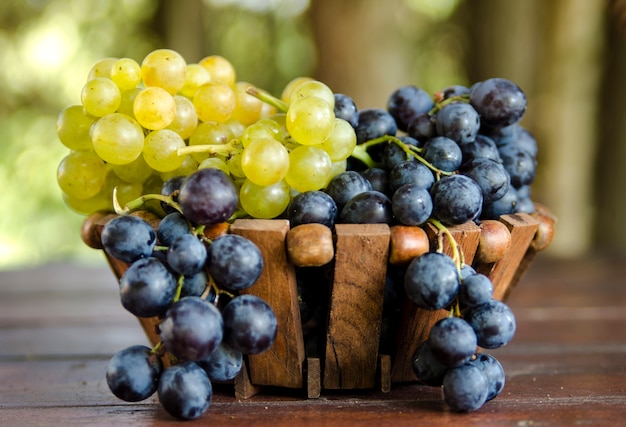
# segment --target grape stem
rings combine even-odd
[[[447,237],[451,247],[452,255],[451,257],[455,263],[459,276],[460,278],[461,272],[461,267],[464,261],[462,251],[459,250],[459,246],[454,237],[447,227],[438,220],[434,218],[431,218],[427,221],[430,223],[439,231],[438,239],[437,252],[443,252],[443,243],[442,236],[444,235]]]
[[[284,113],[288,111],[289,105],[280,99],[273,96],[253,86],[249,86],[246,91],[250,95],[251,95],[264,102],[274,107],[278,110]]]
[[[435,105],[428,113],[429,116],[433,116],[435,114],[447,105],[456,102],[470,103],[470,97],[469,93],[464,95],[453,96],[436,103]]]
[[[225,144],[213,144],[193,145],[182,147],[177,150],[177,156],[185,156],[190,154],[199,153],[208,153],[214,155],[229,155],[235,153],[240,152],[242,149],[241,145],[238,140],[234,139]]]
[[[144,206],[147,201],[154,200],[158,200],[175,209],[182,214],[181,206],[175,202],[171,196],[166,196],[159,194],[148,194],[140,196],[140,197],[129,202],[123,207],[122,207],[117,198],[117,186],[113,190],[113,204],[115,213],[119,215],[125,215]]]

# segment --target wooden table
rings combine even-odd
[[[626,258],[587,259],[578,261],[554,261],[541,254],[513,293],[509,303],[517,317],[518,329],[514,340],[507,346],[494,352],[505,368],[508,379],[503,393],[472,414],[456,414],[448,411],[442,401],[440,390],[412,384],[392,387],[391,392],[325,393],[318,399],[307,399],[302,395],[288,395],[285,390],[268,391],[244,401],[237,401],[229,387],[217,389],[210,411],[200,419],[184,425],[236,425],[280,427],[285,425],[358,426],[450,425],[463,426],[618,426],[626,423]],[[0,426],[87,425],[148,426],[181,425],[159,407],[155,397],[136,405],[119,401],[108,390],[104,377],[105,364],[114,352],[129,345],[147,342],[136,320],[120,307],[113,275],[103,261],[102,266],[90,267],[62,264],[19,271],[0,272]]]

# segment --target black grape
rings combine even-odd
[[[125,401],[132,402],[138,402],[146,399],[156,392],[159,378],[163,370],[163,365],[161,360],[157,355],[152,353],[150,348],[142,345],[136,345],[124,349],[116,353],[110,360],[107,366],[106,373],[106,380],[109,388],[115,396]]]
[[[179,203],[185,217],[193,223],[203,225],[208,225],[223,222],[230,218],[237,208],[238,200],[237,190],[231,178],[222,171],[215,168],[208,168],[198,170],[187,177],[180,188]]]

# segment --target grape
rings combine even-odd
[[[340,118],[335,118],[333,129],[327,138],[318,146],[328,153],[330,160],[334,162],[347,159],[352,153],[356,144],[356,134],[352,126],[346,121]]]
[[[501,198],[490,203],[484,203],[480,218],[487,219],[498,219],[500,216],[515,213],[517,212],[518,200],[517,190],[511,185],[506,193]]]
[[[217,381],[222,382],[229,381],[235,378],[241,370],[243,363],[243,356],[241,352],[230,347],[226,343],[222,342],[214,352],[206,358],[197,362],[198,365],[203,368],[211,381]]]
[[[87,78],[88,81],[99,77],[110,78],[113,65],[117,62],[119,58],[113,57],[109,57],[107,58],[103,58],[97,61],[91,68],[88,73]]]
[[[443,380],[443,392],[445,401],[452,411],[459,412],[467,412],[474,411],[480,408],[486,402],[489,387],[487,378],[483,371],[473,364],[467,363],[458,367],[452,368],[447,371]]]
[[[235,93],[231,87],[223,83],[216,81],[212,81],[199,87],[195,93],[192,101],[199,119],[206,122],[213,121],[223,123],[230,119],[236,106],[236,97]]]
[[[404,282],[404,287],[408,298],[412,301],[419,307],[432,310],[439,309],[449,306],[457,295],[459,287],[459,278],[456,266],[453,260],[448,256],[442,253],[434,252],[429,252],[413,259],[410,263],[405,273]]]
[[[476,349],[477,345],[477,340],[475,332],[472,328],[464,319],[457,317],[446,317],[436,322],[432,327],[430,331],[428,341],[430,350],[435,358],[444,365],[450,367],[458,366],[470,360]]]
[[[472,179],[464,175],[457,175],[446,176],[442,178],[433,185],[431,192],[433,203],[433,216],[446,225],[462,224],[475,219],[479,216],[482,206],[482,191],[479,185]]]
[[[208,157],[198,164],[197,169],[213,168],[218,169],[222,171],[226,174],[231,173],[226,162],[220,158],[216,157]]]
[[[293,228],[301,224],[314,223],[319,223],[331,228],[333,228],[337,214],[337,207],[335,202],[330,195],[321,191],[307,191],[294,196],[289,205],[288,212],[288,218],[290,222],[290,227]]]
[[[142,62],[141,67],[141,74],[143,82],[146,87],[156,86],[166,90],[169,94],[173,95],[180,91],[185,82],[187,64],[183,57],[175,51],[168,49],[158,49],[149,53]]]
[[[372,190],[378,191],[385,194],[390,194],[390,179],[389,174],[387,170],[380,168],[375,167],[369,168],[358,173],[367,180],[370,184]]]
[[[189,138],[189,146],[200,145],[222,145],[227,143],[235,137],[229,124],[212,121],[207,122],[200,122]],[[209,157],[209,152],[201,152],[199,153],[193,153],[192,155],[199,163]]]
[[[478,339],[478,345],[484,348],[493,349],[501,347],[507,344],[513,337],[516,327],[515,317],[509,307],[505,303],[491,298],[488,302],[468,308],[470,309],[463,315],[475,331]]]
[[[426,222],[431,215],[433,206],[431,197],[429,192],[415,184],[405,184],[396,190],[393,195],[391,200],[393,213],[397,221],[405,225],[420,225]]]
[[[137,87],[141,80],[141,67],[136,61],[130,58],[121,58],[116,61],[111,68],[110,75],[111,80],[115,83],[122,92]]]
[[[326,192],[332,197],[336,204],[339,212],[342,210],[346,203],[356,195],[373,189],[370,182],[357,172],[353,171],[346,171],[337,175],[330,180],[326,188]]]
[[[190,276],[183,276],[183,284],[181,290],[181,298],[188,296],[195,296],[199,297],[203,295],[206,290],[209,278],[206,271],[202,270],[197,273]]]
[[[160,336],[166,350],[181,360],[196,361],[206,358],[218,347],[223,337],[224,322],[221,313],[213,304],[194,296],[189,296],[180,299],[168,309],[160,325]]]
[[[408,125],[407,134],[411,137],[423,142],[431,138],[436,136],[436,127],[434,119],[427,113],[423,113],[416,116]]]
[[[205,371],[198,364],[191,362],[184,362],[179,364],[168,367],[163,373],[159,381],[158,388],[158,399],[163,408],[171,415],[179,419],[188,420],[196,419],[203,415],[209,407],[211,402],[213,392],[211,383]]]
[[[331,160],[327,153],[321,148],[309,146],[300,146],[289,152],[289,168],[284,180],[295,190],[299,192],[319,190],[326,186],[330,179],[331,164]]]
[[[164,264],[154,257],[140,259],[132,263],[120,279],[120,298],[124,308],[137,317],[150,317],[162,315],[169,308],[172,303],[176,289],[176,280]]]
[[[246,127],[240,138],[242,144],[244,148],[249,146],[254,140],[265,139],[280,141],[280,129],[278,123],[271,120],[267,120],[265,121],[259,121]]]
[[[97,118],[86,113],[82,105],[69,105],[62,110],[57,117],[56,128],[57,134],[59,139],[63,145],[72,150],[87,150],[92,149],[91,139],[89,135],[91,127]]]
[[[334,109],[335,103],[335,98],[331,89],[325,84],[317,80],[309,80],[297,85],[292,92],[288,103],[292,104],[299,99],[305,98],[313,96],[318,97],[324,100]]]
[[[347,95],[338,93],[334,94],[334,111],[336,118],[342,119],[349,123],[354,129],[358,123],[358,110],[356,105],[353,99]]]
[[[461,308],[467,308],[487,302],[492,298],[493,292],[493,284],[489,277],[483,274],[479,274],[474,272],[474,274],[469,274],[462,279],[459,291],[459,303]]]
[[[499,361],[492,355],[484,353],[477,353],[475,358],[470,361],[470,363],[480,368],[487,378],[488,384],[488,392],[486,400],[488,401],[499,395],[503,389],[505,384],[505,373],[503,368]]]
[[[236,209],[238,200],[236,188],[230,177],[220,170],[211,168],[209,169],[202,169],[188,176],[184,181],[181,186],[178,200],[183,213],[187,219],[196,224],[205,225],[220,223],[225,221],[232,216]]]
[[[186,178],[186,176],[181,175],[177,176],[174,176],[170,178],[163,182],[161,187],[159,193],[164,196],[171,197],[173,202],[178,203],[178,196],[182,185]],[[161,206],[166,213],[178,212],[175,208],[162,201]]]
[[[477,84],[471,89],[470,102],[479,114],[482,122],[489,126],[507,126],[519,121],[525,113],[527,103],[525,94],[517,85],[510,81],[502,78],[492,78]]]
[[[152,175],[153,169],[147,164],[142,156],[139,156],[130,163],[123,165],[111,165],[111,168],[116,175],[125,182],[142,184]]]
[[[393,220],[393,214],[391,204],[391,200],[383,193],[373,190],[360,193],[351,198],[342,209],[340,213],[340,222],[354,224],[379,223],[391,224]]]
[[[204,244],[194,234],[186,233],[174,239],[169,248],[167,254],[167,261],[169,266],[178,273],[186,276],[190,276],[196,274],[202,270],[207,259],[207,250]]]
[[[424,90],[414,86],[410,85],[401,87],[394,91],[387,100],[387,108],[389,112],[394,118],[400,131],[406,131],[411,123],[418,115],[429,112],[434,106],[431,96]]]
[[[335,125],[335,117],[333,107],[324,99],[314,96],[301,98],[291,103],[288,109],[286,117],[286,128],[295,141],[303,145],[317,145],[325,141],[331,133]]]
[[[234,87],[234,91],[236,100],[236,105],[231,117],[234,120],[238,121],[247,126],[253,124],[261,118],[264,103],[256,97],[251,95],[247,92],[248,88],[252,86],[250,83],[244,82],[237,82]]]
[[[209,249],[208,254],[208,258],[209,272],[219,287],[232,291],[238,291],[246,289],[253,285],[261,275],[264,265],[264,261],[261,253],[257,246],[249,240],[241,236],[232,234],[227,234],[214,240]]]
[[[150,167],[159,172],[170,172],[177,169],[183,164],[184,156],[178,156],[178,150],[186,146],[185,143],[178,133],[167,129],[162,129],[150,133],[146,136],[142,153],[145,161]]]
[[[138,402],[146,399],[156,392],[159,378],[163,371],[163,365],[160,358],[155,354],[152,353],[150,348],[142,345],[136,345],[124,349],[116,353],[110,360],[107,365],[106,374],[106,379],[108,387],[115,396],[127,402]]]
[[[142,87],[135,87],[137,88],[130,89],[123,92],[122,91],[120,104],[116,112],[122,114],[129,116],[134,119],[134,101],[136,97],[143,89]]]
[[[62,191],[73,198],[83,200],[91,198],[97,195],[102,189],[105,183],[107,172],[107,168],[104,162],[94,153],[90,151],[74,151],[62,159],[57,169],[57,182]]]
[[[211,81],[211,75],[207,69],[198,63],[186,64],[185,79],[183,86],[182,86],[179,91],[182,96],[189,98],[193,98],[198,88],[204,84]]]
[[[392,115],[385,110],[378,108],[372,108],[368,109],[360,110],[358,116],[358,123],[355,129],[357,138],[357,143],[361,144],[367,141],[386,135],[395,136],[398,129],[397,125]]]
[[[413,160],[416,158],[406,153],[405,149],[398,144],[390,142],[384,145],[381,157],[381,164],[382,168],[389,170],[398,164],[408,160]],[[403,143],[406,148],[415,147],[419,147],[419,141],[409,136],[401,136],[397,138]]]
[[[443,100],[466,95],[470,95],[470,89],[464,86],[460,85],[451,85],[437,92],[436,96],[437,95]]]
[[[133,113],[135,118],[140,125],[147,129],[154,130],[162,129],[171,124],[174,119],[176,112],[176,103],[172,95],[162,88],[158,87],[147,87],[137,94],[133,103]]]
[[[485,158],[475,158],[465,163],[461,168],[459,172],[473,179],[478,184],[482,191],[483,203],[490,203],[503,197],[509,189],[510,183],[510,176],[503,165],[494,160]]]
[[[537,162],[533,156],[523,149],[513,144],[508,144],[503,146],[499,147],[499,152],[502,159],[502,164],[510,176],[511,184],[513,187],[518,188],[522,186],[531,184],[534,180],[536,173]]]
[[[520,127],[518,138],[511,142],[519,148],[527,152],[534,158],[537,156],[538,149],[536,140],[532,134],[526,129]]]
[[[448,367],[441,363],[433,354],[427,340],[421,343],[413,354],[412,363],[413,370],[419,381],[428,386],[441,386],[443,382],[443,379]]]
[[[456,171],[462,163],[462,153],[458,144],[453,140],[444,136],[439,136],[427,140],[423,145],[421,154],[423,158],[436,168],[443,171],[450,172]]]
[[[290,187],[284,180],[269,186],[259,186],[248,180],[245,180],[241,187],[239,196],[242,207],[249,215],[255,218],[263,218],[268,219],[277,217],[287,208],[290,201]]]
[[[462,153],[463,162],[467,162],[475,158],[486,158],[501,162],[501,160],[497,145],[492,139],[484,135],[478,134],[474,141],[460,145]]]
[[[412,184],[418,187],[426,190],[430,190],[435,182],[435,176],[431,170],[421,162],[414,160],[407,160],[398,164],[391,169],[389,173],[389,186],[391,191],[395,191],[402,186],[408,184]]]
[[[288,173],[290,166],[290,155],[286,148],[279,142],[274,139],[265,138],[252,141],[243,151],[241,161],[241,166],[244,173],[247,178],[254,183],[261,186],[267,186],[275,184],[284,179]]]
[[[83,87],[81,94],[81,102],[87,113],[96,117],[101,117],[115,112],[120,104],[121,98],[121,93],[119,89],[111,79],[100,77],[88,81]]]
[[[211,55],[201,59],[198,63],[209,72],[212,81],[222,83],[230,86],[235,84],[236,80],[236,71],[230,60],[218,55]]]
[[[224,320],[224,338],[228,344],[234,349],[238,350],[244,354],[258,354],[267,350],[273,345],[277,332],[277,320],[274,313],[269,305],[265,301],[258,297],[253,295],[242,295],[234,298],[224,307],[222,312]]]
[[[141,258],[147,257],[151,255],[156,241],[156,233],[152,227],[144,220],[138,217],[131,215],[117,216],[104,225],[101,235],[102,244],[106,252],[117,259],[124,262],[131,263]]]
[[[480,126],[480,119],[478,114],[474,108],[469,104],[465,103],[452,103],[445,106],[437,113],[436,120],[436,129],[438,134],[449,138],[460,144],[468,143],[474,141],[478,133]]]
[[[117,165],[122,165],[130,163],[142,154],[144,143],[144,135],[143,130],[139,124],[132,118],[124,114],[116,113],[112,113],[101,118],[91,127],[91,138],[94,150],[105,162]]]

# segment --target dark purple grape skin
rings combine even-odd
[[[398,128],[396,122],[390,113],[383,109],[377,108],[371,108],[369,109],[360,110],[358,116],[358,123],[355,129],[355,131],[357,138],[357,144],[361,144],[367,141],[386,135],[396,136]]]
[[[142,345],[135,345],[126,348],[118,352],[112,357],[107,365],[106,374],[107,385],[113,394],[120,399],[129,402],[136,402],[144,400],[151,396],[156,392],[159,378],[163,370],[163,365],[161,359],[155,354],[153,354],[150,348]]]
[[[211,245],[208,252],[208,264],[209,272],[215,282],[220,288],[235,292],[249,288],[259,279],[264,267],[264,259],[258,247],[251,241],[245,237],[234,234],[226,234],[215,239]]]
[[[238,200],[237,190],[231,178],[222,171],[215,168],[207,168],[198,170],[187,177],[181,187],[179,195],[179,203],[184,216],[194,224],[203,225],[209,225],[223,222],[230,218],[237,208]]]
[[[516,323],[514,315],[510,308],[504,302],[492,299],[485,303],[471,307],[464,313],[464,317],[472,327],[476,333],[478,340],[478,345],[486,349],[494,349],[499,348],[507,344],[513,338],[516,328]]]
[[[173,202],[178,203],[178,192],[180,188],[186,177],[184,176],[176,176],[171,178],[170,178],[163,183],[161,189],[160,194],[164,196],[171,196]],[[175,208],[166,203],[162,201],[160,203],[163,210],[167,213],[178,212]]]
[[[433,206],[430,194],[427,190],[420,187],[415,184],[405,184],[396,190],[393,195],[391,201],[393,215],[400,224],[416,226],[423,224],[430,218]]]
[[[436,359],[431,350],[427,339],[419,345],[413,355],[412,360],[412,368],[418,380],[422,383],[428,386],[438,387],[442,385],[445,374],[448,369],[449,368]]]
[[[433,185],[431,192],[433,203],[433,216],[445,225],[458,225],[478,218],[481,212],[483,201],[481,188],[475,181],[465,175],[457,174],[443,177]]]
[[[301,224],[314,223],[320,223],[332,229],[334,225],[338,212],[336,203],[330,195],[322,191],[307,191],[294,196],[289,205],[287,212],[291,229]]]
[[[241,370],[243,363],[243,356],[241,352],[232,348],[222,341],[222,342],[214,352],[206,358],[197,362],[199,366],[203,368],[211,381],[222,382],[229,381],[235,378]]]
[[[190,233],[190,229],[186,219],[180,212],[176,211],[164,216],[157,227],[157,239],[161,245],[168,246],[179,236]]]
[[[442,253],[434,252],[428,252],[412,260],[406,270],[404,278],[404,287],[407,297],[419,307],[431,310],[437,310],[448,306],[452,303],[458,292],[459,286],[459,278],[457,269],[453,260],[448,256]]]
[[[493,297],[493,284],[489,277],[483,274],[476,273],[468,275],[461,280],[459,291],[459,304],[462,310],[463,309],[487,302]]]
[[[412,85],[407,85],[396,89],[389,97],[387,101],[387,109],[396,122],[399,129],[403,131],[407,130],[410,123],[416,116],[429,111],[435,106],[431,96],[424,90]]]
[[[491,203],[503,197],[508,190],[511,183],[510,177],[504,166],[500,163],[494,160],[485,158],[475,158],[463,164],[459,171],[460,173],[473,179],[478,184],[481,189],[483,198],[483,203]]]
[[[513,144],[509,144],[499,147],[499,151],[502,161],[504,167],[510,176],[511,184],[514,188],[519,188],[526,185],[530,185],[534,181],[537,167],[537,161],[532,155],[523,149]]]
[[[398,164],[408,160],[414,159],[414,157],[407,154],[401,146],[392,142],[390,142],[384,145],[381,161],[382,168],[390,170]],[[397,138],[406,146],[419,147],[419,142],[414,138],[407,136],[401,136]]]
[[[167,252],[167,261],[169,266],[178,273],[187,276],[191,276],[201,271],[204,267],[207,260],[207,250],[205,245],[199,238],[192,234],[188,233],[176,238],[171,244]]]
[[[517,213],[518,197],[516,189],[511,185],[506,193],[501,198],[490,203],[484,203],[480,217],[483,219],[497,219],[503,215]]]
[[[271,307],[262,299],[254,295],[248,294],[235,297],[224,307],[222,312],[224,320],[224,339],[229,346],[245,354],[259,354],[269,349],[274,343],[277,333],[277,319]]]
[[[389,173],[389,187],[392,192],[394,192],[403,185],[410,184],[414,184],[426,190],[430,190],[435,182],[434,172],[422,163],[416,160],[408,160],[395,166]]]
[[[457,367],[452,368],[447,371],[443,380],[443,393],[445,402],[452,411],[457,412],[470,412],[480,409],[486,401],[489,387],[488,381],[486,376],[480,368],[470,363],[466,363]]]
[[[475,357],[469,362],[482,370],[488,381],[488,392],[486,400],[488,401],[498,396],[502,391],[506,382],[504,369],[499,361],[492,355],[485,353],[477,353]]]
[[[495,142],[490,138],[484,135],[478,134],[474,141],[460,145],[460,147],[462,152],[463,164],[475,158],[488,158],[501,163],[501,160],[498,148]]]
[[[428,343],[433,356],[440,362],[446,366],[451,367],[458,366],[469,361],[476,351],[477,343],[477,338],[475,333],[471,326],[463,319],[458,317],[446,317],[436,322],[432,327],[429,333]]]
[[[441,100],[445,100],[451,98],[459,97],[471,94],[470,93],[470,89],[464,86],[460,85],[451,85],[437,92],[441,96]]]
[[[501,127],[511,125],[521,120],[526,110],[527,102],[524,92],[515,83],[503,78],[492,78],[481,82],[473,86],[470,95],[470,103],[480,115],[481,120],[485,125]]]
[[[444,136],[440,136],[429,139],[425,142],[422,148],[421,156],[433,166],[441,171],[450,172],[456,171],[460,166],[462,162],[462,152],[458,144],[453,140]]]
[[[348,170],[337,175],[331,179],[326,188],[326,193],[330,195],[334,200],[338,210],[340,212],[348,201],[358,194],[372,190],[372,186],[368,180],[362,175],[359,172]]]
[[[183,277],[183,284],[181,290],[181,298],[187,296],[200,296],[204,293],[209,282],[209,278],[205,270],[202,270],[197,273],[193,275]]]
[[[196,361],[208,357],[218,346],[222,340],[224,324],[221,312],[212,304],[198,297],[190,296],[182,298],[172,305],[165,314],[164,318],[160,325],[160,335],[164,348],[178,359],[186,361]]]
[[[464,103],[452,103],[444,106],[437,114],[435,122],[436,128],[438,134],[449,138],[460,144],[468,143],[475,140],[480,128],[480,118],[477,112],[470,104]]]
[[[197,364],[193,362],[183,362],[178,364],[168,367],[163,373],[159,381],[158,390],[158,398],[161,405],[169,414],[176,418],[183,420],[192,420],[201,417],[208,409],[211,403],[213,392],[211,383],[205,371]]]
[[[435,122],[432,116],[427,113],[423,113],[418,115],[410,122],[406,131],[409,136],[421,142],[422,143],[428,139],[437,136],[436,131],[436,127]]]
[[[156,242],[156,233],[152,226],[144,220],[136,216],[130,215],[123,215],[114,218],[104,225],[101,235],[101,239],[104,250],[110,255],[119,260],[127,263],[131,263],[139,259],[151,256]]]
[[[138,317],[150,317],[162,315],[172,304],[177,285],[175,277],[161,261],[152,257],[137,260],[129,266],[120,279],[119,285],[120,299],[123,307],[131,313]]]
[[[358,194],[348,201],[340,213],[339,222],[343,223],[354,224],[378,223],[393,224],[393,214],[391,205],[391,201],[388,196],[380,192],[372,190]]]
[[[358,109],[353,99],[348,95],[339,93],[335,93],[334,96],[335,103],[334,108],[335,117],[340,118],[347,121],[354,129],[358,124]]]
[[[389,183],[389,172],[382,168],[372,167],[359,172],[370,184],[372,190],[378,191],[385,194],[388,194],[390,190]]]

